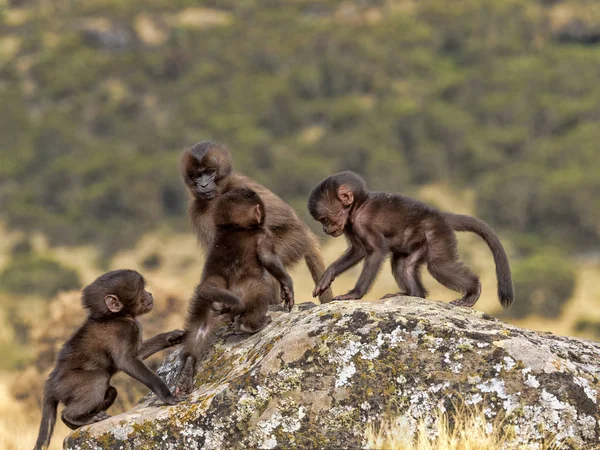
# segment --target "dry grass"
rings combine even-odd
[[[368,424],[365,434],[367,444],[367,448],[375,450],[501,450],[504,440],[502,433],[503,424],[499,420],[489,423],[481,409],[471,409],[464,406],[458,409],[459,413],[449,414],[440,410],[434,415],[432,424],[425,420],[416,421],[411,417],[401,416],[385,418],[379,425]],[[552,443],[552,438],[534,448],[540,450],[559,450],[558,446]]]
[[[22,403],[18,401],[11,395],[10,386],[14,381],[16,375],[3,373],[0,377],[0,449],[5,450],[21,450],[33,448],[37,435],[38,427],[40,418],[39,411],[28,408]],[[62,448],[63,437],[66,436],[69,430],[60,420],[58,420],[49,450],[58,450]]]

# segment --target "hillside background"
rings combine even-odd
[[[476,215],[493,225],[505,242],[513,267],[517,298],[512,310],[503,315],[497,307],[493,261],[487,247],[475,236],[460,236],[462,258],[482,277],[484,294],[477,307],[512,323],[546,331],[600,340],[600,10],[595,1],[547,0],[321,0],[212,0],[0,0],[0,413],[0,448],[31,448],[36,433],[43,382],[59,347],[82,319],[78,290],[108,268],[135,268],[148,276],[158,307],[144,321],[146,335],[181,326],[188,298],[202,270],[202,256],[187,225],[185,192],[177,167],[182,149],[204,139],[222,141],[232,149],[235,168],[257,179],[291,204],[323,240],[324,257],[329,264],[345,249],[343,240],[326,240],[305,209],[306,195],[314,184],[335,171],[354,170],[365,176],[371,188],[406,193],[448,210]],[[111,413],[130,406],[144,390],[118,376],[119,398]],[[304,266],[293,273],[298,301],[309,301],[312,282]],[[369,298],[397,290],[387,266]],[[334,292],[343,293],[353,285],[358,272],[354,270],[334,282]],[[433,298],[449,301],[456,296],[426,277]],[[52,446],[58,449],[67,429],[59,425]]]

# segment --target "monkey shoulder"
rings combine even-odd
[[[107,351],[112,354],[115,353],[115,349],[127,348],[124,344],[135,345],[141,340],[142,332],[141,326],[137,320],[126,316],[120,316],[109,320],[92,323],[90,327],[90,337],[97,342]]]

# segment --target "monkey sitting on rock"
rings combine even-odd
[[[265,206],[257,193],[249,188],[236,188],[220,196],[216,201],[214,213],[215,237],[206,260],[201,282],[196,289],[190,303],[186,320],[186,336],[184,350],[181,355],[182,367],[177,385],[177,393],[189,394],[195,370],[195,363],[210,345],[213,331],[220,324],[219,316],[226,313],[232,318],[236,318],[235,329],[242,333],[257,333],[272,321],[267,313],[270,304],[278,303],[275,298],[280,295],[289,311],[295,305],[292,281],[275,249],[272,233],[265,225]]]
[[[117,391],[110,383],[111,377],[118,371],[123,371],[148,387],[166,404],[172,405],[178,402],[165,383],[141,361],[157,352],[183,342],[184,330],[174,330],[143,341],[141,327],[136,317],[149,312],[153,306],[153,296],[145,288],[145,280],[138,272],[131,270],[115,270],[102,275],[83,290],[82,303],[88,314],[86,321],[63,346],[58,355],[56,365],[45,383],[42,417],[35,450],[47,448],[50,442],[57,415],[57,407],[60,402],[66,404],[61,416],[64,423],[73,430],[87,424],[95,423],[110,417],[105,411],[113,404],[117,396]]]
[[[434,279],[447,287],[464,295],[451,303],[455,305],[471,307],[479,300],[481,289],[479,278],[458,259],[455,231],[469,231],[478,234],[488,245],[494,258],[498,283],[498,295],[501,305],[506,309],[513,301],[514,295],[508,258],[498,237],[486,223],[470,216],[441,212],[417,200],[398,194],[368,191],[363,179],[354,172],[346,171],[330,176],[314,187],[309,196],[308,209],[313,218],[322,223],[325,234],[337,237],[344,234],[349,243],[349,249],[326,270],[313,291],[313,296],[319,295],[328,288],[336,277],[364,259],[364,266],[355,287],[346,294],[337,296],[332,300],[346,300],[361,299],[368,291],[374,281],[386,254],[391,253],[392,257],[391,263],[393,275],[402,292],[384,296],[407,295],[425,298],[427,293],[421,281],[420,268],[424,263]]]

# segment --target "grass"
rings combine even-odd
[[[505,441],[503,434],[503,423],[499,420],[489,423],[482,409],[473,409],[463,406],[458,408],[458,413],[449,414],[440,410],[433,416],[433,422],[430,426],[429,420],[421,419],[417,421],[407,416],[386,417],[377,425],[372,423],[368,424],[365,434],[368,449],[379,450],[501,450]],[[541,450],[560,450],[553,442],[552,438],[534,448]]]

